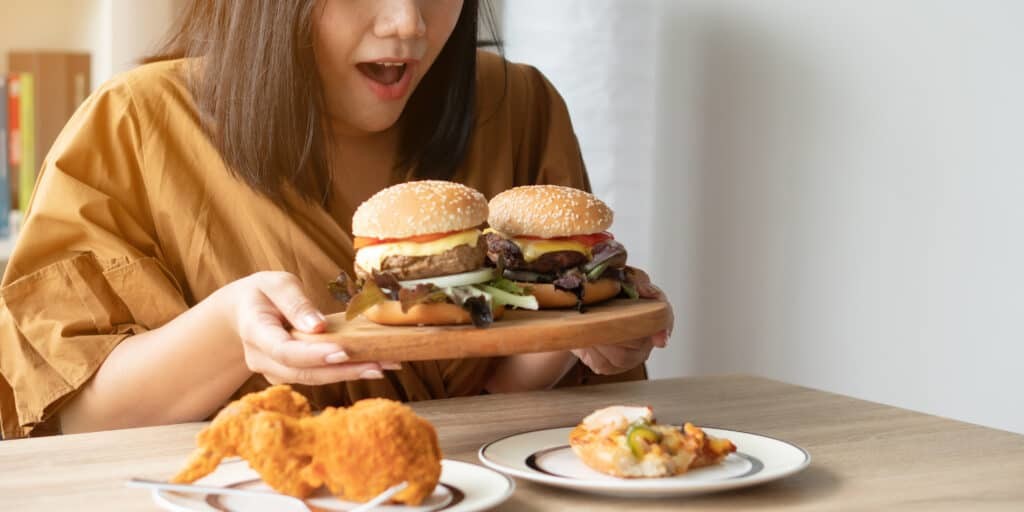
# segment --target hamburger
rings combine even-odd
[[[488,229],[485,238],[488,259],[500,275],[536,297],[540,308],[578,308],[582,313],[584,305],[602,301],[624,294],[632,298],[655,298],[659,293],[643,271],[626,266],[627,251],[608,230],[613,222],[614,212],[593,194],[574,188],[550,185],[516,187],[498,194],[489,203]]]
[[[361,314],[373,322],[389,325],[444,325],[472,323],[478,327],[488,327],[508,306],[537,310],[537,300],[498,275],[496,270],[486,265],[486,246],[480,229],[487,220],[488,206],[485,196],[473,189],[453,182],[428,180],[404,183],[381,190],[358,207],[352,220],[355,280],[343,272],[329,286],[334,296],[346,304],[346,318],[350,320]]]

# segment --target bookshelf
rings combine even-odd
[[[36,106],[46,105],[32,116],[35,152],[31,162],[34,174],[45,156],[45,152],[81,98],[117,73],[131,69],[138,59],[153,49],[188,0],[2,0],[3,6],[0,18],[0,75],[6,77],[14,71],[27,72],[37,81],[34,91]],[[0,273],[5,268],[16,241],[13,236],[0,237]],[[0,214],[0,224],[6,221]]]

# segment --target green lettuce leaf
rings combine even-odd
[[[351,321],[367,310],[376,305],[389,299],[381,290],[373,280],[366,280],[362,288],[349,302],[345,312],[346,320]]]

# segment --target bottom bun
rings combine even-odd
[[[363,313],[366,318],[376,323],[387,325],[446,325],[471,324],[472,320],[469,313],[461,307],[451,303],[438,303],[413,305],[408,311],[403,312],[399,301],[385,301],[370,308]],[[496,321],[503,316],[504,307],[498,306],[493,308],[493,316]]]
[[[573,293],[557,289],[553,284],[517,283],[521,286],[528,288],[538,301],[540,308],[545,309],[569,308],[577,306],[577,297]],[[621,292],[621,282],[614,279],[606,278],[591,282],[584,283],[583,304],[591,304],[607,300],[616,296]]]

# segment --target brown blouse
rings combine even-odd
[[[114,78],[91,96],[68,123],[46,159],[19,238],[0,288],[0,422],[4,438],[59,432],[56,410],[92,376],[113,348],[128,336],[161,326],[224,285],[260,270],[284,270],[298,275],[312,301],[327,314],[340,309],[323,284],[343,269],[352,272],[353,256],[350,223],[355,204],[333,204],[326,210],[295,199],[288,214],[232,176],[200,127],[192,99],[182,79],[184,60],[149,64]],[[542,74],[532,67],[508,63],[494,54],[480,52],[478,58],[477,121],[468,154],[454,178],[491,196],[516,185],[544,183],[590,187],[564,101]],[[481,358],[407,363],[384,379],[299,388],[316,406],[343,405],[371,396],[416,400],[480,394],[493,361]],[[381,169],[339,175],[338,186],[356,183],[354,190],[376,191],[365,182],[390,171]],[[583,384],[601,380],[579,364],[561,384]],[[235,395],[266,387],[266,380],[255,374]],[[645,378],[642,366],[613,380]]]

